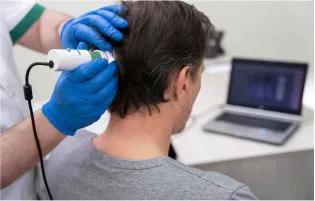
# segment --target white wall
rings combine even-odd
[[[236,1],[208,2],[204,1],[200,2],[194,1],[196,7],[206,13],[215,26],[227,32],[223,42],[229,54],[234,55],[245,56],[291,60],[299,60],[312,62],[313,56],[313,29],[314,25],[313,14],[313,2],[279,2],[267,1],[263,2],[253,1],[246,1],[240,2]]]
[[[266,58],[282,60],[290,60],[305,61],[309,63],[311,69],[313,69],[314,41],[314,21],[313,17],[314,9],[312,1],[286,1],[276,2],[268,1],[264,2],[252,1],[192,1],[191,3],[206,14],[217,28],[223,29],[226,32],[223,40],[223,45],[229,55],[234,56],[261,58]],[[42,1],[41,3],[48,8],[76,16],[91,9],[95,9],[111,2],[105,1]],[[33,83],[34,95],[36,99],[41,100],[49,98],[53,85],[57,78],[57,73],[50,72],[50,70],[44,68],[37,71],[33,71],[31,79]],[[14,50],[14,53],[20,74],[24,75],[26,66],[35,61],[40,61],[45,60],[44,56],[17,46]],[[313,70],[308,74],[313,76]]]

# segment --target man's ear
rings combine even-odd
[[[174,97],[177,99],[182,99],[185,95],[186,94],[188,89],[191,84],[192,80],[191,79],[191,67],[187,65],[188,66],[185,66],[181,69],[176,77],[175,76],[174,83]]]

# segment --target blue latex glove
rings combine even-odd
[[[122,33],[115,28],[127,28],[128,24],[127,21],[120,17],[118,14],[127,10],[127,7],[119,5],[115,5],[111,6],[107,6],[97,10],[89,12],[80,16],[76,18],[70,19],[63,27],[61,34],[61,41],[64,48],[76,49],[80,42],[82,42],[93,45],[99,49],[105,51],[111,50],[112,46],[106,41],[104,36],[116,41],[122,41],[123,37]]]
[[[61,132],[67,135],[75,135],[76,130],[87,126],[97,121],[110,105],[115,97],[117,90],[117,79],[116,77],[117,65],[115,61],[108,64],[106,59],[97,59],[83,64],[71,71],[64,71],[59,78],[57,82],[50,100],[42,108],[43,113],[54,126]]]

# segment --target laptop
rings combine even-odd
[[[236,58],[232,60],[232,66],[229,85],[227,103],[220,114],[206,123],[202,128],[206,131],[212,132],[274,144],[279,145],[283,144],[292,134],[297,129],[301,122],[302,100],[308,64],[304,63],[300,63],[269,61],[245,59]]]

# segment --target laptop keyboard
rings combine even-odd
[[[283,132],[287,130],[287,129],[293,124],[275,120],[270,120],[262,118],[249,116],[235,114],[229,113],[224,113],[215,119],[217,120],[215,121],[222,121],[237,124],[253,127],[262,128],[272,130],[279,131]]]

